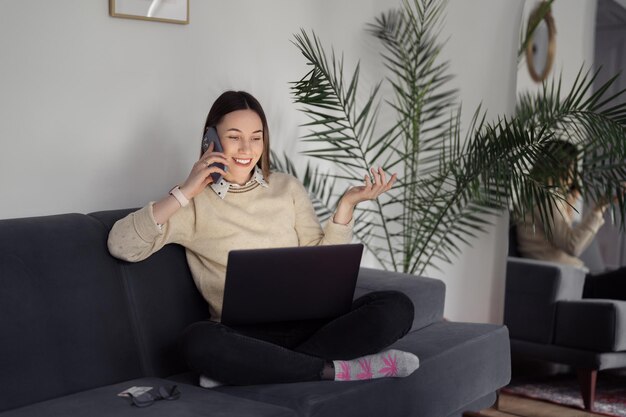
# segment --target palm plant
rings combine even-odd
[[[549,155],[539,154],[546,143],[556,137],[566,136],[581,144],[589,157],[585,162],[583,188],[592,199],[611,196],[624,178],[626,104],[605,108],[611,97],[604,98],[608,84],[586,100],[593,78],[581,73],[573,89],[561,100],[560,84],[544,85],[542,94],[522,97],[516,118],[503,117],[488,124],[481,109],[477,110],[465,138],[460,133],[460,105],[455,91],[448,88],[448,64],[439,58],[441,44],[436,40],[446,3],[438,0],[405,0],[401,9],[384,13],[369,26],[370,32],[381,41],[384,50],[381,55],[389,75],[363,96],[359,87],[360,64],[346,78],[343,57],[326,53],[318,37],[303,31],[295,37],[294,43],[301,51],[311,69],[291,87],[294,98],[310,121],[304,125],[311,131],[302,140],[315,145],[304,154],[330,162],[337,170],[332,174],[307,164],[304,183],[311,193],[321,219],[328,218],[340,196],[335,190],[346,181],[359,183],[368,167],[379,165],[385,170],[399,172],[399,179],[390,192],[370,204],[357,207],[355,235],[385,269],[422,274],[427,267],[450,261],[460,252],[461,243],[468,243],[490,223],[493,217],[516,202],[516,216],[534,212],[533,207],[538,207],[542,220],[547,219],[560,194],[552,187],[534,177],[530,167],[542,162],[550,169],[559,169],[559,162]],[[384,105],[394,111],[396,118],[387,128],[378,128],[378,117]],[[298,173],[285,155],[284,162],[274,156],[274,161],[293,174]],[[382,83],[390,85],[391,97],[381,98]],[[620,196],[618,207],[623,218],[625,213],[623,200]]]
[[[527,131],[536,134],[549,135],[554,138],[575,143],[581,152],[579,162],[582,168],[576,181],[581,187],[582,194],[592,201],[611,201],[613,214],[618,213],[623,227],[625,213],[623,188],[626,175],[626,103],[617,101],[623,94],[625,90],[611,96],[606,95],[617,76],[613,77],[592,94],[591,88],[600,71],[583,73],[582,67],[572,87],[563,98],[560,79],[544,84],[542,90],[537,94],[524,93],[520,94],[516,108],[516,119]],[[539,208],[543,220],[549,213],[553,200],[545,197],[531,198],[532,189],[528,185],[517,187],[518,199],[527,204],[520,204],[515,216],[524,216],[524,210],[530,208],[528,201]],[[535,165],[553,166],[562,172],[568,168],[562,166],[562,162],[549,155],[539,155],[540,145],[531,143],[526,150],[533,159]],[[557,198],[562,195],[556,187],[544,187],[544,191]]]

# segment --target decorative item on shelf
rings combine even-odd
[[[556,28],[553,16],[551,10],[551,2],[542,1],[529,16],[528,25],[529,35],[525,51],[526,60],[529,73],[532,79],[536,82],[542,82],[546,79],[552,68],[556,49]]]
[[[133,19],[182,24],[189,24],[189,0],[109,0],[110,12],[110,16]]]

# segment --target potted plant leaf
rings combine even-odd
[[[539,162],[556,171],[562,168],[554,157],[540,154],[546,143],[556,138],[565,138],[578,144],[585,154],[580,184],[584,194],[594,199],[613,197],[626,177],[626,128],[626,103],[615,104],[623,92],[608,98],[606,93],[614,79],[610,80],[594,93],[590,90],[597,73],[580,71],[572,89],[562,92],[560,81],[545,82],[540,92],[521,95],[515,117],[500,117],[492,122],[486,122],[484,110],[477,109],[465,136],[461,135],[458,93],[449,87],[450,76],[448,64],[439,57],[442,46],[436,30],[442,18],[446,3],[438,0],[404,0],[402,8],[384,13],[369,25],[369,32],[382,43],[381,57],[388,75],[362,95],[359,63],[345,75],[343,57],[327,53],[318,36],[303,31],[295,36],[294,43],[300,50],[310,69],[300,80],[292,84],[293,98],[310,121],[304,125],[309,131],[302,139],[313,146],[303,154],[332,163],[332,173],[308,163],[303,177],[286,156],[273,155],[275,167],[300,176],[312,195],[318,215],[323,220],[329,217],[347,181],[358,182],[369,167],[380,166],[387,171],[398,172],[399,178],[392,190],[370,204],[357,207],[355,235],[384,269],[422,275],[427,267],[436,267],[439,262],[450,262],[461,251],[461,243],[470,243],[500,213],[513,207],[515,216],[533,215],[535,206],[544,223],[555,201],[562,198],[554,188],[534,176],[531,167]],[[382,130],[378,126],[382,106],[390,107],[396,119]],[[621,194],[613,208],[623,220],[626,211],[623,198]],[[391,97],[381,97],[382,83],[389,83]]]

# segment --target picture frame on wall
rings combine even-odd
[[[154,21],[181,24],[189,24],[189,0],[109,0],[110,15],[114,17]]]

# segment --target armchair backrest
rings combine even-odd
[[[585,274],[582,269],[571,266],[541,261],[509,257],[507,263],[505,301],[504,324],[508,326],[511,338],[541,343],[553,343],[556,314],[557,302],[563,300],[572,300],[581,299],[584,284]]]

